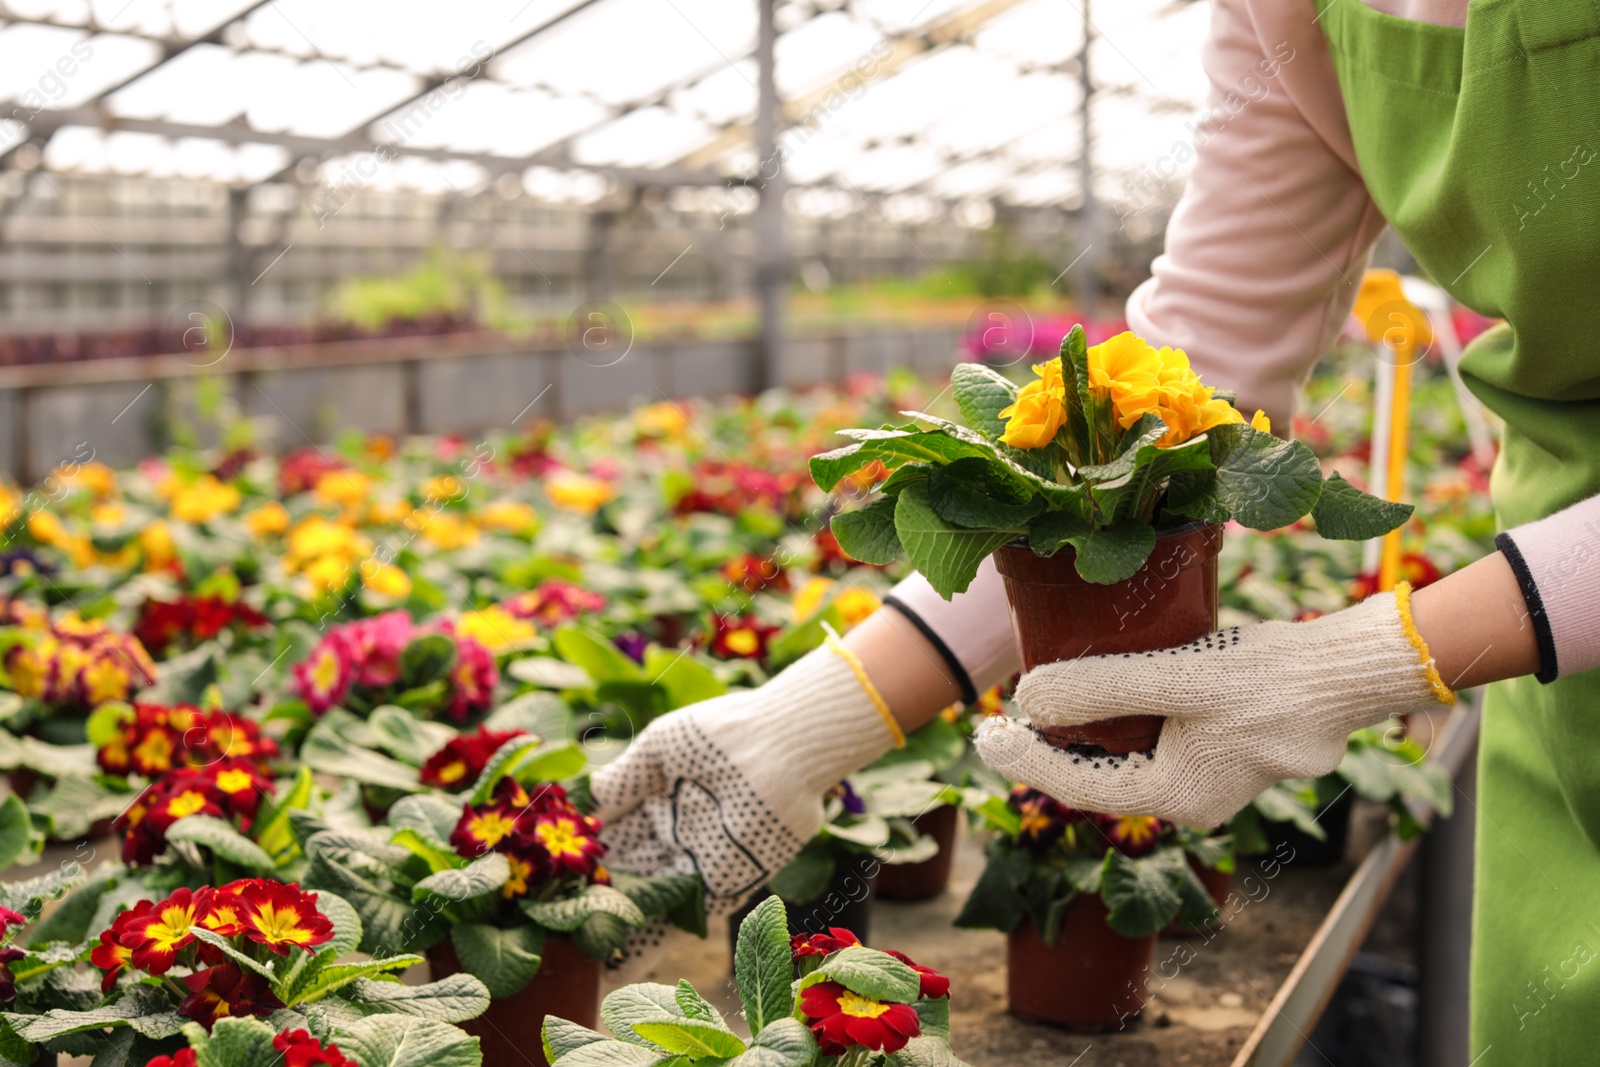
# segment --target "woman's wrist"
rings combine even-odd
[[[1452,689],[1468,688],[1494,681],[1536,673],[1540,668],[1539,647],[1522,590],[1507,558],[1498,551],[1412,594],[1411,611],[1416,628],[1428,645],[1443,682]]]
[[[962,698],[961,687],[945,658],[934,644],[907,616],[892,608],[876,611],[843,638],[845,646],[853,653],[904,732],[909,733],[930,721],[939,711]]]

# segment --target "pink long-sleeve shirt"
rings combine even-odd
[[[1237,391],[1243,409],[1264,408],[1278,426],[1289,426],[1298,390],[1349,314],[1374,244],[1386,225],[1362,181],[1329,48],[1310,0],[1213,0],[1210,33],[1201,57],[1210,85],[1206,111],[1194,127],[1194,168],[1169,224],[1165,252],[1152,264],[1152,275],[1128,300],[1129,328],[1155,343],[1184,349],[1205,380]],[[1572,579],[1572,552],[1600,558],[1600,498],[1595,498],[1503,536],[1501,546],[1517,570],[1541,641],[1543,681],[1600,665],[1600,581]],[[982,692],[1018,670],[1002,583],[990,560],[967,591],[946,602],[919,575],[897,585],[890,603],[915,619],[965,674],[966,689]],[[1465,26],[1467,0],[1361,0],[1389,15],[1440,25]]]

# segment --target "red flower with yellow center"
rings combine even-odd
[[[506,742],[526,732],[521,730],[495,731],[480,726],[476,731],[453,738],[426,760],[419,773],[423,783],[451,791],[460,791],[475,781],[496,751]]]
[[[162,814],[174,821],[192,815],[201,813],[215,815],[221,813],[209,800],[204,793],[192,789],[188,789],[170,798],[162,809]]]
[[[250,940],[264,945],[275,954],[287,955],[292,947],[299,947],[308,952],[333,938],[332,923],[316,909],[317,893],[302,892],[297,883],[283,884],[262,880],[240,889],[239,899],[243,906],[243,934]]]
[[[507,854],[509,873],[508,877],[502,888],[502,896],[509,898],[523,895],[528,891],[530,879],[534,871],[533,863],[513,854]]]
[[[840,1056],[855,1046],[888,1053],[899,1051],[913,1038],[920,1035],[920,1019],[911,1005],[875,1000],[859,995],[837,982],[829,981],[806,987],[801,996],[801,1010],[818,1042],[819,1049],[825,1056]]]
[[[713,654],[723,658],[742,658],[760,660],[765,658],[768,642],[782,627],[761,624],[752,617],[730,617],[716,614],[713,618],[713,632],[710,643]]]
[[[580,874],[586,874],[593,869],[593,861],[604,853],[605,849],[598,839],[587,835],[584,827],[578,819],[562,816],[540,817],[535,829],[535,836],[556,863]]]
[[[193,930],[207,910],[212,890],[206,886],[195,893],[186,887],[180,889],[145,912],[132,917],[118,938],[119,943],[132,950],[130,960],[134,968],[156,975],[165,973],[173,964],[179,951],[195,941]]]
[[[791,951],[796,962],[805,957],[824,957],[844,948],[861,944],[858,936],[848,929],[839,927],[829,927],[827,933],[793,935],[791,939]]]
[[[1095,821],[1112,845],[1125,855],[1131,858],[1145,855],[1157,849],[1168,825],[1156,817],[1138,816],[1098,815]]]
[[[132,966],[132,950],[121,941],[131,924],[153,911],[156,906],[154,901],[145,900],[137,903],[133,908],[118,915],[110,928],[100,934],[99,943],[91,952],[90,961],[96,967],[106,971],[102,981],[102,993],[109,993],[120,973]]]
[[[125,699],[132,690],[132,675],[119,650],[109,650],[95,655],[82,669],[80,676],[84,691],[85,700],[91,707],[108,701]]]
[[[194,1020],[209,1031],[218,1019],[227,1017],[264,1016],[283,1006],[282,1002],[272,993],[266,979],[253,971],[245,970],[230,961],[193,973],[183,980],[190,993],[176,1009],[179,1014]]]
[[[496,808],[477,810],[468,805],[463,816],[451,836],[451,843],[462,856],[475,856],[491,850],[514,831],[516,824],[516,816]]]
[[[308,660],[294,665],[293,670],[296,690],[314,713],[320,714],[344,699],[354,681],[355,671],[354,657],[343,634],[335,631],[324,638],[312,652]]]
[[[178,740],[173,732],[163,727],[149,731],[131,750],[131,759],[134,770],[147,777],[155,777],[172,769],[172,756]]]
[[[940,999],[949,996],[950,984],[949,978],[932,969],[917,964],[904,954],[893,950],[885,950],[886,954],[905,964],[918,974],[920,980],[919,999]]]
[[[244,932],[245,920],[245,905],[242,898],[244,891],[268,884],[259,879],[241,879],[217,889],[211,900],[211,906],[201,922],[204,927],[224,937],[232,937]]]
[[[324,1047],[308,1030],[299,1029],[280,1033],[274,1037],[273,1047],[282,1054],[283,1067],[360,1067],[356,1062],[344,1056],[337,1045],[331,1043]]]

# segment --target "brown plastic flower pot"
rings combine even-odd
[[[939,850],[936,855],[922,862],[907,864],[886,864],[879,869],[876,894],[879,898],[900,901],[918,901],[932,898],[946,891],[950,877],[959,818],[959,808],[953,805],[943,805],[917,817],[912,823],[919,832],[930,836],[937,842]]]
[[[1185,860],[1205,888],[1209,897],[1219,909],[1225,906],[1232,889],[1234,876],[1232,872],[1207,867],[1192,854],[1187,854]],[[1181,938],[1198,936],[1205,931],[1219,929],[1223,924],[1220,914],[1209,921],[1191,924],[1185,921],[1181,915],[1160,932],[1160,937]]]
[[[1082,1034],[1121,1030],[1137,1020],[1147,1001],[1146,977],[1154,961],[1157,938],[1155,934],[1140,938],[1123,937],[1106,925],[1107,909],[1097,895],[1078,895],[1068,904],[1056,944],[1045,946],[1031,920],[1026,920],[1008,935],[1008,1011],[1025,1022],[1058,1025]]]
[[[539,972],[521,991],[509,997],[493,999],[485,1014],[457,1025],[480,1040],[484,1065],[532,1065],[547,1067],[540,1034],[546,1016],[556,1016],[592,1029],[597,1027],[600,998],[601,961],[586,954],[570,937],[550,936],[546,939]],[[434,980],[464,971],[448,939],[429,949],[426,954]]]
[[[1080,577],[1075,568],[1076,551],[1069,545],[1047,559],[1038,556],[1021,540],[1001,547],[994,557],[1005,584],[1012,624],[1023,670],[1086,656],[1148,652],[1188,643],[1216,630],[1218,603],[1217,557],[1223,540],[1221,525],[1196,523],[1159,533],[1149,560],[1131,577],[1119,583],[1097,584]],[[1059,749],[1075,745],[1096,746],[1116,756],[1155,748],[1164,719],[1155,715],[1135,715],[1068,727],[1034,725],[1034,729]]]

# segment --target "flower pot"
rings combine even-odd
[[[1040,558],[1021,540],[1001,547],[993,557],[1005,584],[1014,635],[1024,672],[1042,664],[1076,659],[1082,656],[1147,652],[1189,643],[1217,629],[1218,595],[1217,557],[1222,543],[1221,525],[1195,523],[1159,533],[1154,550],[1140,570],[1124,581],[1111,584],[1090,583],[1075,571],[1075,550],[1068,545],[1049,558]],[[1060,749],[1075,745],[1096,746],[1114,755],[1150,750],[1156,746],[1163,720],[1159,715],[1129,716],[1071,727],[1034,726],[1035,730]]]
[[[1211,900],[1220,908],[1224,907],[1232,889],[1234,874],[1230,872],[1207,867],[1192,854],[1188,854],[1185,859],[1206,890]],[[1161,937],[1180,938],[1197,936],[1206,931],[1220,929],[1222,925],[1220,914],[1210,921],[1190,924],[1180,915],[1159,933]]]
[[[511,996],[492,1000],[485,1014],[457,1025],[480,1040],[484,1064],[530,1065],[549,1067],[542,1048],[541,1032],[545,1017],[553,1015],[592,1029],[598,1025],[602,962],[584,952],[572,939],[562,936],[547,936],[539,972],[522,990]],[[434,981],[463,970],[448,938],[426,952]]]
[[[1007,992],[1009,1013],[1026,1022],[1059,1025],[1083,1034],[1123,1029],[1137,1019],[1147,1000],[1146,978],[1155,958],[1156,934],[1131,939],[1118,934],[1106,924],[1107,909],[1097,895],[1079,894],[1068,904],[1057,941],[1049,947],[1042,942],[1030,918],[1007,935]]]
[[[904,901],[926,900],[943,893],[948,886],[953,859],[960,809],[953,805],[943,805],[917,817],[913,822],[918,831],[934,838],[940,848],[936,855],[922,862],[906,864],[886,864],[880,868],[876,888],[876,896],[881,899]]]
[[[879,860],[869,855],[850,855],[839,860],[826,889],[819,897],[804,903],[785,902],[790,935],[825,933],[831,926],[852,930],[863,943],[870,943],[871,910],[878,879],[886,868]],[[736,945],[739,926],[761,901],[774,894],[764,885],[737,911],[730,917],[728,934],[730,958]]]

